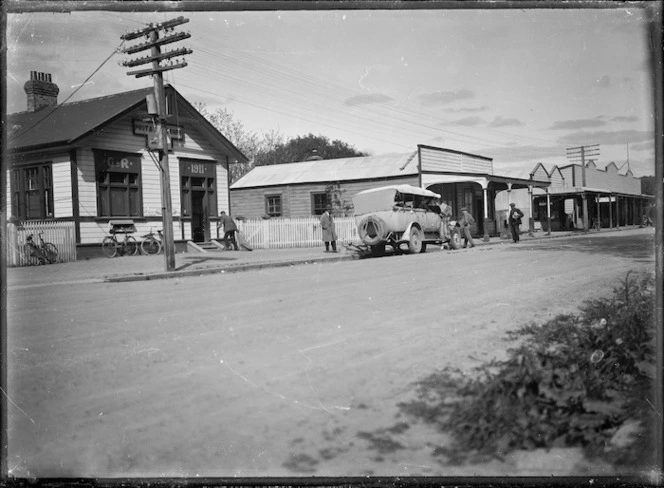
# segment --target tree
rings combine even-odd
[[[328,204],[331,208],[332,215],[336,217],[345,217],[353,214],[354,205],[343,197],[347,190],[341,187],[340,183],[336,182],[327,185],[325,189]]]
[[[273,130],[269,132],[260,134],[247,130],[242,122],[236,119],[234,113],[224,108],[219,108],[214,112],[210,112],[204,103],[198,102],[193,104],[196,109],[223,135],[248,158],[249,162],[231,164],[229,170],[231,183],[234,182],[253,168],[255,164],[255,158],[258,153],[269,151],[283,143],[283,136],[277,131]]]
[[[352,146],[339,140],[330,141],[328,137],[321,135],[315,136],[311,133],[305,136],[298,136],[285,142],[283,136],[277,130],[273,130],[259,134],[246,129],[241,121],[237,120],[232,112],[224,108],[220,108],[213,112],[209,111],[204,103],[196,102],[194,106],[208,121],[250,160],[246,163],[238,163],[230,165],[229,171],[231,184],[256,166],[305,161],[309,159],[329,159],[364,156],[369,154],[358,151]]]
[[[358,151],[352,146],[339,140],[330,141],[328,137],[321,135],[316,136],[311,133],[305,136],[298,136],[289,140],[285,143],[278,144],[274,148],[257,152],[255,162],[256,166],[304,161],[308,159],[333,159],[351,157],[366,156],[369,154]]]

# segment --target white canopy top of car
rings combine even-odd
[[[384,210],[391,210],[395,203],[395,196],[397,192],[404,194],[416,195],[429,198],[439,198],[440,195],[425,189],[406,184],[400,184],[398,185],[392,185],[374,188],[357,193],[353,198],[354,210],[355,215],[361,215],[366,213]]]

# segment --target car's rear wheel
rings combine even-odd
[[[460,233],[458,228],[454,228],[451,233],[449,244],[450,248],[455,250],[460,249],[461,245],[461,238]]]
[[[381,218],[374,216],[368,216],[362,221],[358,227],[358,234],[363,243],[372,246],[378,245],[383,242],[387,233],[386,231],[387,227],[385,222]]]
[[[410,233],[410,238],[408,244],[409,252],[414,254],[416,253],[420,253],[422,249],[422,235],[420,229],[416,227],[412,227]]]

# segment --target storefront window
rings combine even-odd
[[[94,150],[97,176],[98,204],[98,216],[103,217],[133,217],[142,215],[142,202],[140,177],[141,165],[141,155],[111,151],[102,151]]]
[[[312,205],[312,215],[322,215],[328,207],[328,195],[324,191],[320,193],[311,193]]]
[[[266,203],[266,214],[272,217],[280,217],[282,214],[282,206],[281,195],[269,195],[265,197]]]
[[[12,215],[22,220],[29,220],[53,218],[53,208],[52,175],[51,163],[44,163],[37,166],[13,170],[11,182],[12,188]]]

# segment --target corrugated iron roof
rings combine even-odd
[[[21,112],[8,115],[8,143],[10,147],[17,149],[68,144],[112,120],[146,99],[146,95],[153,92],[153,87],[131,91],[77,102],[63,104],[56,107],[47,107],[35,112]]]
[[[231,185],[231,190],[245,188],[308,183],[317,183],[394,177],[414,175],[418,173],[416,151],[405,154],[390,154],[371,156],[309,161],[261,166],[257,166]]]

